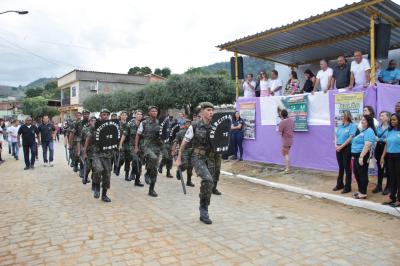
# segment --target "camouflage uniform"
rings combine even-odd
[[[106,190],[110,188],[110,180],[112,168],[111,165],[111,160],[114,155],[114,150],[106,150],[102,151],[97,145],[94,145],[95,133],[95,127],[90,128],[90,134],[92,150],[92,159],[91,163],[93,174],[93,181],[96,185],[100,185],[102,182],[102,188]]]
[[[93,144],[92,144],[90,145],[89,145],[86,152],[87,156],[86,163],[86,172],[84,177],[86,182],[88,181],[88,176],[91,170],[93,174]],[[91,135],[91,127],[87,126],[85,126],[82,130],[82,148],[84,147],[86,138]],[[93,175],[92,177],[92,182],[93,180]]]
[[[163,143],[161,152],[162,156],[162,158],[159,167],[159,172],[162,173],[162,169],[165,164],[167,171],[167,177],[172,177],[170,173],[170,171],[172,168],[173,162],[173,158],[171,154],[171,150],[172,146],[169,140],[168,139]]]
[[[125,140],[123,144],[122,149],[120,152],[120,164],[118,168],[120,168],[124,163],[124,170],[126,174],[125,176],[125,180],[130,180],[129,178],[130,164],[132,160],[132,143],[130,139],[130,126],[127,122],[123,123],[121,120],[120,125],[121,133],[125,136]]]
[[[80,149],[81,153],[77,155],[77,145],[82,142],[82,137],[81,133],[83,128],[88,122],[87,120],[80,120],[75,122],[70,132],[74,134],[73,145],[72,152],[73,150],[73,158],[75,163],[74,168],[74,172],[78,165],[80,166],[80,177],[82,178],[84,174],[83,171],[83,166],[81,161],[80,163],[80,157],[82,154],[83,148],[82,144]]]
[[[146,163],[146,167],[147,173],[150,179],[150,184],[155,184],[157,177],[157,167],[159,163],[159,159],[162,143],[161,139],[159,137],[160,125],[158,119],[154,121],[150,118],[148,118],[142,122],[143,127],[143,131],[141,135],[140,149],[145,159]]]
[[[182,163],[180,167],[180,169],[182,172],[186,170],[187,170],[187,184],[190,184],[193,171],[192,157],[193,151],[192,144],[191,142],[186,144],[185,149],[183,152],[182,157]],[[187,130],[186,128],[182,128],[177,134],[174,141],[176,144],[177,149],[176,154],[178,154],[179,148],[183,140]]]
[[[140,182],[140,179],[142,164],[139,154],[134,153],[131,149],[132,163],[131,180],[135,179],[135,185],[137,185],[142,186]],[[129,135],[126,135],[127,138],[129,138],[130,144],[132,146],[134,146],[134,142],[138,128],[140,126],[136,125],[135,121],[132,121],[129,125]]]

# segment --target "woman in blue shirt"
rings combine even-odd
[[[385,163],[385,158],[387,158],[387,163],[388,173],[391,185],[390,190],[391,188],[390,197],[390,201],[383,203],[385,204],[389,204],[395,207],[400,207],[400,114],[396,113],[391,115],[390,122],[390,126],[387,134],[386,141],[386,145],[380,162],[383,166]]]
[[[242,118],[241,119],[240,114],[237,110],[232,118],[231,135],[233,139],[234,150],[234,154],[233,159],[237,159],[237,157],[238,149],[240,155],[239,160],[242,161],[243,159],[243,149],[242,144],[244,136],[243,131],[244,126],[244,122]]]
[[[374,151],[374,155],[377,163],[378,173],[378,182],[376,186],[372,192],[377,193],[382,192],[382,185],[384,176],[386,171],[386,167],[382,167],[380,163],[380,162],[383,152],[385,145],[387,132],[388,132],[389,125],[390,113],[386,111],[382,111],[379,115],[379,119],[381,123],[377,128],[376,146]],[[388,195],[390,191],[389,186],[390,188],[390,181],[388,177],[386,184],[386,186],[383,192],[383,195]]]
[[[369,115],[364,115],[360,122],[362,127],[359,134],[352,139],[351,152],[354,159],[354,174],[358,184],[358,188],[359,192],[356,193],[352,196],[357,199],[363,199],[367,198],[368,176],[368,167],[370,155],[370,151],[375,141],[376,133],[373,117]]]
[[[339,171],[336,185],[333,189],[333,191],[337,191],[343,189],[342,193],[347,193],[351,192],[351,181],[352,176],[351,163],[351,143],[352,139],[356,133],[357,127],[356,125],[352,123],[352,114],[348,111],[344,111],[342,117],[342,125],[338,126],[336,131],[335,138],[336,156],[339,168]],[[345,184],[343,182],[344,173],[346,173],[346,177]]]

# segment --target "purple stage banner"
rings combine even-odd
[[[389,111],[390,113],[394,112],[395,108],[395,104],[400,101],[400,86],[396,85],[392,85],[388,84],[378,83],[377,86],[377,114],[382,111]]]
[[[292,166],[312,169],[316,169],[332,171],[337,171],[337,166],[336,155],[334,145],[334,122],[335,94],[340,93],[364,92],[364,105],[371,105],[376,111],[377,105],[377,87],[369,87],[367,88],[355,88],[351,91],[340,92],[337,90],[329,91],[329,105],[331,125],[309,125],[307,132],[295,132],[293,145],[290,151],[290,160]],[[240,104],[250,102],[256,103],[256,126],[257,138],[254,140],[244,140],[244,158],[245,160],[284,165],[283,157],[281,154],[281,138],[278,133],[276,126],[261,125],[260,98],[239,98],[237,102],[237,109],[240,110]],[[396,86],[399,90],[397,98],[399,101],[400,95],[400,86]]]

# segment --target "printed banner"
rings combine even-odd
[[[244,121],[245,125],[244,126],[244,138],[247,139],[255,139],[256,137],[256,103],[240,103],[240,116]]]
[[[335,94],[335,129],[342,124],[342,115],[344,111],[349,111],[352,115],[353,119],[353,123],[357,125],[360,121],[362,117],[363,113],[363,106],[364,94],[361,92],[357,93]]]
[[[294,131],[308,131],[308,124],[307,120],[308,116],[308,95],[297,95],[295,96],[285,97],[281,99],[283,104],[285,108],[288,112],[290,117],[293,119],[295,126]]]

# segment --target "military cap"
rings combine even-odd
[[[100,113],[106,113],[110,114],[111,112],[106,108],[102,108],[104,109],[101,109]]]
[[[210,108],[214,109],[214,105],[212,103],[208,102],[202,102],[201,104],[200,102],[200,107],[201,109]]]
[[[93,119],[96,120],[98,119],[94,116],[92,116],[88,119],[93,120]]]
[[[159,110],[157,106],[151,105],[153,106],[149,106],[148,109],[149,112],[151,109],[156,109],[158,111]]]
[[[82,114],[86,113],[90,114],[90,111],[86,110],[88,109],[83,109],[82,113],[84,113]]]

